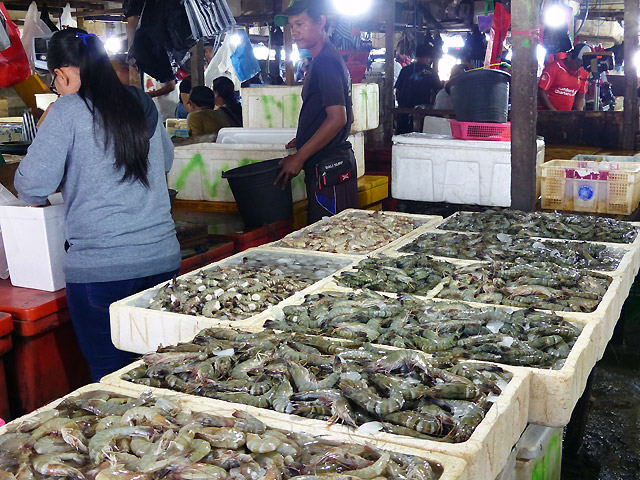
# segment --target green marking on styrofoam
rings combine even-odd
[[[191,172],[198,168],[202,177],[206,176],[206,171],[203,158],[201,154],[197,153],[191,159],[187,164],[180,172],[176,180],[176,189],[180,191],[184,189],[186,185],[186,181]]]
[[[269,128],[274,128],[273,121],[272,109],[271,105],[275,103],[275,98],[271,95],[262,95],[260,98],[263,107],[264,117],[267,123]]]

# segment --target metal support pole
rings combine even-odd
[[[513,0],[511,4],[512,24],[513,58],[511,85],[511,208],[531,212],[535,207],[536,199],[536,157],[537,153],[536,136],[537,108],[537,58],[536,54],[538,25],[539,21],[540,0]]]
[[[394,95],[394,73],[395,55],[394,57],[396,2],[395,0],[390,0],[386,2],[387,8],[385,19],[385,71],[384,92],[383,96],[384,102],[384,111],[380,112],[384,121],[384,138],[385,142],[390,142],[393,134],[393,118],[392,111],[395,106]]]
[[[637,87],[637,70],[634,61],[635,56],[638,49],[638,25],[640,12],[638,0],[624,0],[624,59],[625,87],[623,121],[623,149],[631,151],[635,149],[636,133],[638,129],[638,110]]]
[[[284,36],[283,34],[284,41],[285,57],[285,83],[290,86],[295,84],[295,74],[293,62],[291,58],[292,50],[292,39],[291,28],[288,24],[283,27]],[[290,1],[288,0],[283,0],[283,10],[288,8]]]

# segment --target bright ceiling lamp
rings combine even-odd
[[[557,4],[553,4],[545,9],[544,18],[544,26],[552,28],[558,28],[564,26],[566,27],[569,19],[567,13],[567,7],[564,5]]]
[[[242,35],[238,34],[239,33],[235,33],[230,36],[230,41],[232,45],[237,47],[238,46],[242,43],[243,40]]]
[[[357,16],[367,12],[371,5],[371,0],[333,0],[333,4],[336,10],[340,13],[349,16]]]
[[[108,54],[114,54],[119,53],[123,51],[123,44],[122,40],[116,37],[110,37],[105,41],[104,46],[105,49]]]

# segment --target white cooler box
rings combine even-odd
[[[492,141],[475,141],[455,139],[451,136],[420,133],[393,136],[392,159],[392,195],[395,199],[431,202],[441,202],[509,207],[511,203],[510,191],[511,169],[510,142]],[[542,139],[537,139],[536,176],[544,159],[545,144]],[[536,184],[536,195],[540,196],[540,182],[538,177]]]
[[[0,226],[12,285],[48,291],[55,291],[65,287],[65,279],[63,271],[65,231],[64,222],[64,205],[60,203],[45,207],[30,207],[22,205],[6,205],[0,206]],[[53,204],[57,199],[51,198]]]
[[[228,127],[220,129],[215,143],[232,144],[275,144],[282,148],[291,141],[296,135],[296,128],[248,128]],[[357,178],[361,177],[365,172],[364,145],[364,135],[362,131],[349,136],[348,141],[352,144],[356,160],[357,168]]]

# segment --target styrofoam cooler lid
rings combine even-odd
[[[484,149],[496,151],[504,150],[505,151],[510,151],[511,145],[511,141],[478,141],[457,139],[450,135],[446,135],[415,132],[406,134],[396,135],[392,137],[393,144],[404,145],[418,145],[438,147],[449,147],[454,146],[467,149]],[[537,138],[537,147],[540,148],[545,145],[543,138]]]
[[[296,128],[255,128],[233,127],[227,127],[219,130],[216,143],[225,143],[256,144],[260,143],[265,144],[278,144],[285,145],[291,141],[296,135]]]

